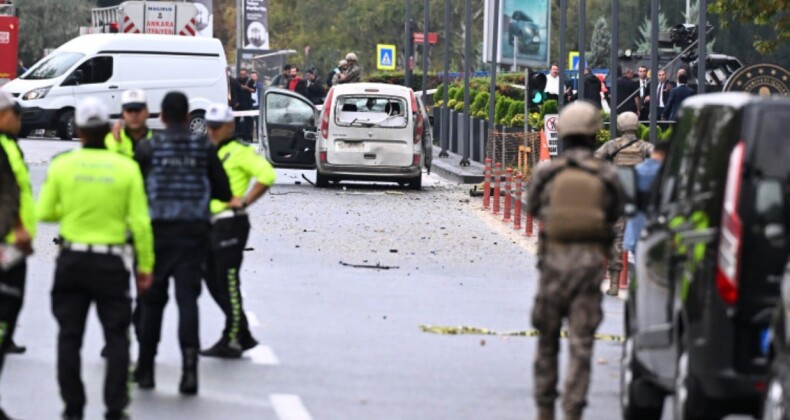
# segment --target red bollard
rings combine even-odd
[[[531,214],[527,213],[525,223],[525,235],[528,237],[533,237],[534,235],[533,226],[534,228],[534,222],[533,217]]]
[[[484,174],[483,208],[487,210],[490,206],[490,202],[491,196],[490,198],[491,170],[491,159],[486,157],[485,161]]]
[[[523,176],[519,173],[517,173],[515,179],[515,201],[514,222],[514,230],[520,230],[521,228],[522,196],[522,192],[523,186],[522,182]]]
[[[494,171],[494,193],[493,214],[499,214],[500,206],[501,186],[500,188],[501,176],[501,163],[496,163]]]
[[[503,221],[508,223],[511,219],[512,197],[512,176],[513,172],[512,168],[507,168],[505,172],[505,176],[504,207],[504,216]]]
[[[624,289],[628,287],[628,252],[624,251],[622,255],[622,261],[623,267],[621,271],[620,278],[620,289]]]

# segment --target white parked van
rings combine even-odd
[[[224,50],[219,40],[213,38],[131,34],[95,34],[81,36],[66,43],[31,67],[24,75],[3,86],[3,90],[13,95],[22,107],[22,138],[34,129],[54,129],[61,139],[71,139],[75,136],[74,113],[75,104],[83,98],[93,96],[105,102],[114,118],[120,118],[121,109],[120,98],[124,90],[138,88],[146,92],[150,114],[149,127],[156,129],[164,128],[159,118],[161,100],[167,92],[176,90],[185,93],[190,101],[190,127],[193,132],[206,132],[204,113],[212,103],[225,103],[228,99],[228,85]]]

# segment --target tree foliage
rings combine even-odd
[[[591,68],[608,68],[610,63],[611,42],[612,42],[611,34],[606,19],[601,16],[596,20],[595,27],[591,40],[590,50],[587,56],[588,62]]]
[[[710,11],[722,16],[721,24],[726,27],[733,21],[752,24],[761,27],[772,27],[773,37],[766,37],[756,34],[753,47],[762,53],[768,53],[774,51],[785,42],[790,39],[790,0],[714,0],[709,6]]]
[[[89,0],[23,0],[17,3],[20,18],[19,51],[19,56],[27,65],[31,65],[44,56],[45,49],[54,49],[78,35],[80,26],[90,26],[91,15],[90,10],[96,5],[95,1]]]

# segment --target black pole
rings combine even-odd
[[[442,120],[441,125],[441,133],[440,140],[442,149],[438,157],[445,158],[449,156],[447,151],[449,142],[449,123],[450,111],[448,106],[450,81],[449,78],[449,57],[450,35],[450,26],[451,0],[445,0],[444,23],[445,34],[444,37],[444,56],[443,95]]]
[[[611,30],[612,36],[610,56],[610,68],[609,73],[610,87],[609,91],[610,95],[610,138],[613,139],[617,137],[617,104],[618,106],[617,97],[618,93],[617,84],[617,70],[619,67],[618,59],[619,29],[619,0],[613,0],[612,5],[612,21]]]
[[[651,93],[656,92],[658,86],[657,75],[659,67],[658,58],[659,16],[659,0],[651,0],[651,52],[650,56],[651,78],[650,89],[651,97],[656,96]],[[650,121],[650,142],[655,144],[657,140],[657,108],[658,100],[651,100],[649,105]]]
[[[578,98],[583,100],[585,91],[583,76],[584,69],[586,66],[585,49],[586,51],[586,0],[579,0],[579,42],[578,40],[579,58],[578,71],[577,88]]]
[[[466,0],[465,11],[466,13],[464,35],[465,39],[464,62],[464,125],[463,123],[464,130],[463,135],[464,148],[463,157],[459,164],[462,166],[469,166],[470,132],[469,110],[470,106],[469,76],[471,57],[471,0]]]
[[[429,41],[428,37],[429,23],[429,0],[424,0],[424,15],[423,34],[422,69],[423,73],[422,80],[422,96],[423,102],[427,104],[427,85],[428,59]]]
[[[412,40],[411,15],[411,0],[406,0],[405,23],[405,36],[406,40],[405,45],[405,55],[406,53],[404,80],[406,86],[411,88],[411,71],[410,67],[411,59],[413,54],[412,49]]]
[[[703,94],[706,90],[706,71],[707,43],[707,0],[699,0],[698,3],[699,10],[698,35],[698,66],[697,85],[698,83],[697,94]]]
[[[499,36],[499,16],[500,0],[494,0],[492,37],[491,43],[492,55],[490,73],[491,81],[490,79],[489,100],[489,131],[493,133],[495,126],[495,102],[496,87],[498,50]]]
[[[558,63],[559,69],[559,85],[558,106],[558,110],[561,111],[565,102],[565,86],[567,47],[566,44],[567,18],[568,0],[560,0],[560,13],[559,54],[559,59]],[[558,140],[557,149],[558,156],[563,153],[563,142]]]

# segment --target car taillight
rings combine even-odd
[[[716,283],[718,292],[725,303],[734,304],[738,298],[738,278],[740,266],[740,252],[742,236],[742,222],[738,212],[738,207],[740,196],[742,177],[743,164],[745,152],[745,144],[742,140],[735,148],[730,157],[727,179],[725,190],[724,211],[722,217],[716,272]]]
[[[416,97],[414,91],[410,91],[411,96],[412,112],[414,113],[415,117],[414,140],[414,144],[419,144],[422,140],[424,125],[423,117],[422,113],[418,107]]]
[[[332,99],[334,91],[334,88],[331,88],[328,94],[324,103],[324,109],[322,114],[321,127],[320,129],[321,135],[324,139],[329,139],[329,119],[332,108]]]

